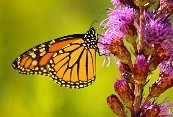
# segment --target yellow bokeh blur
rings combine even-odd
[[[105,11],[108,7],[113,7],[109,0],[81,0],[66,0],[68,1],[60,0],[28,0],[30,1],[22,0],[1,0],[0,3],[0,74],[0,117],[106,117],[115,117],[108,105],[106,99],[110,94],[115,93],[113,89],[115,78],[119,78],[120,76],[116,67],[116,62],[112,56],[111,59],[111,64],[106,68],[107,60],[103,68],[102,65],[104,57],[97,55],[96,81],[90,86],[86,88],[78,90],[74,89],[63,88],[54,83],[49,77],[37,75],[20,75],[13,69],[11,67],[12,62],[21,54],[32,47],[46,41],[67,35],[85,33],[89,28],[94,20],[98,20],[99,21],[94,23],[94,27],[98,28],[101,21],[105,19],[107,15]],[[169,101],[173,98],[168,94],[172,92],[169,90],[159,99],[163,99],[167,96]]]

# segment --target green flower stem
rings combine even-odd
[[[143,41],[144,37],[143,29],[144,17],[144,8],[143,7],[139,7],[140,9],[140,14],[139,27],[139,44],[140,46],[139,53],[143,53],[144,50],[142,46]]]
[[[139,116],[138,115],[140,112],[140,107],[142,99],[143,89],[143,85],[140,83],[135,83],[135,92],[134,90],[135,98],[133,106],[134,105],[135,116]]]

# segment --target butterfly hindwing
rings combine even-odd
[[[61,86],[72,88],[82,88],[87,86],[91,84],[95,79],[95,63],[96,52],[98,48],[97,45],[97,40],[95,36],[95,31],[92,27],[86,34],[77,34],[63,37],[50,41],[46,42],[35,47],[27,51],[20,56],[14,61],[12,65],[14,69],[18,70],[19,73],[24,74],[39,74],[48,76],[52,78],[55,82]]]

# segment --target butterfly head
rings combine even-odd
[[[94,28],[92,26],[89,31],[86,31],[88,32],[84,35],[85,43],[87,48],[91,48],[98,49],[97,45],[98,41],[98,40],[96,36],[96,32]]]

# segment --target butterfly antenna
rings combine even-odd
[[[99,16],[98,15],[96,19],[100,19],[100,18],[107,10],[108,9],[104,10]],[[98,20],[94,20],[91,25],[90,28],[93,27],[94,23],[97,22],[98,22]],[[100,27],[97,27],[99,28],[96,28],[97,31]]]
[[[99,21],[95,20],[94,20],[90,26],[90,28],[92,28],[94,23]]]

